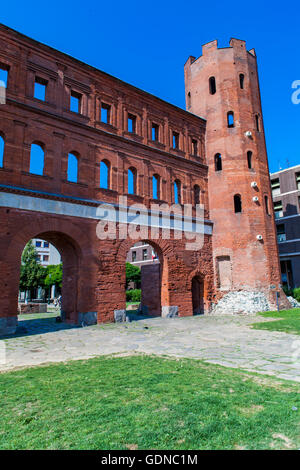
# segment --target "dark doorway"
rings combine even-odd
[[[204,290],[203,281],[200,276],[195,276],[192,280],[192,296],[193,314],[195,315],[200,314],[204,314]]]

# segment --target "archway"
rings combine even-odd
[[[43,241],[44,245],[47,244],[56,248],[61,257],[62,269],[62,283],[60,301],[57,309],[53,311],[50,307],[50,313],[57,315],[63,322],[72,323],[76,323],[78,318],[78,307],[77,303],[79,274],[78,271],[81,255],[80,250],[75,241],[65,234],[53,231],[55,232],[46,232],[38,233],[34,236],[34,240]],[[47,319],[47,311],[49,315],[49,310],[45,302],[45,298],[43,303],[37,299],[31,299],[25,305],[20,303],[18,307],[19,313],[32,313],[44,314]],[[40,320],[40,314],[36,317]],[[34,315],[30,320],[34,320]],[[27,319],[24,315],[22,318]],[[21,261],[19,267],[21,269]]]
[[[138,313],[151,316],[161,316],[161,299],[162,267],[161,263],[162,255],[159,249],[151,244],[147,241],[138,241],[128,249],[126,261],[126,306],[127,312],[138,309]]]
[[[192,278],[192,298],[193,314],[195,315],[200,314],[204,314],[205,310],[204,291],[204,282],[200,275],[197,275]]]
[[[45,240],[55,246],[60,253],[63,266],[62,293],[62,318],[64,322],[75,324],[81,323],[90,324],[97,323],[97,312],[96,286],[99,267],[98,258],[87,234],[76,225],[69,221],[60,217],[33,217],[29,217],[28,213],[24,213],[21,218],[19,213],[14,232],[9,232],[0,249],[0,270],[2,274],[2,284],[5,294],[0,297],[0,334],[12,334],[16,331],[18,315],[18,304],[21,258],[23,250],[27,242],[34,238]],[[22,220],[22,229],[19,228]],[[10,213],[9,208],[6,213]]]

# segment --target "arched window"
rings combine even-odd
[[[136,194],[136,172],[135,168],[132,168],[132,167],[128,169],[128,194]]]
[[[230,110],[227,114],[227,122],[228,128],[233,128],[234,126],[234,113],[231,111]]]
[[[177,204],[181,204],[181,182],[179,180],[175,180],[173,185],[174,195],[174,203]]]
[[[253,152],[249,151],[247,153],[247,159],[248,169],[251,169],[252,167],[252,153]]]
[[[212,93],[212,95],[216,93],[216,82],[215,77],[210,77],[209,80],[209,89],[211,95]]]
[[[5,142],[2,136],[0,134],[0,168],[3,167],[4,157],[4,152]]]
[[[243,89],[244,89],[244,74],[240,74],[239,76],[240,88]]]
[[[160,179],[159,175],[155,174],[152,178],[152,195],[153,199],[160,199]]]
[[[270,215],[269,207],[269,203],[268,196],[266,196],[264,197],[265,201],[265,208],[267,215]]]
[[[73,153],[69,153],[68,156],[68,162],[67,179],[70,183],[71,182],[77,183],[78,179],[78,161],[77,157]]]
[[[241,213],[242,211],[242,205],[241,196],[239,194],[235,194],[237,195],[234,195],[234,209],[235,213]]]
[[[34,143],[31,145],[30,162],[30,173],[38,175],[43,175],[44,169],[44,151],[41,145],[39,144]]]
[[[259,115],[256,114],[255,117],[256,127],[256,129],[259,133],[260,129],[259,120]]]
[[[199,185],[194,185],[193,191],[194,193],[194,205],[200,204],[200,189]]]
[[[100,188],[107,189],[109,189],[110,185],[110,165],[108,161],[102,160],[100,163]]]
[[[221,171],[222,169],[222,158],[220,153],[217,153],[214,158],[215,162],[215,171]]]

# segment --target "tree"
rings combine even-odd
[[[140,286],[141,280],[141,272],[140,268],[131,264],[127,262],[126,263],[126,288],[127,288],[130,282],[134,282],[138,285],[136,286]]]
[[[53,285],[60,289],[62,286],[62,264],[57,264],[59,265],[48,265],[46,269],[46,275],[44,283],[45,287],[49,288]]]
[[[33,245],[31,239],[26,245],[23,251],[21,259],[20,287],[21,291],[30,291],[30,299],[33,297],[34,291],[37,287],[43,287],[46,273],[46,269],[41,265],[39,259],[38,254]]]

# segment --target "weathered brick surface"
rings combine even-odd
[[[171,232],[171,240],[163,240],[160,232],[158,239],[151,239],[151,233],[141,235],[140,240],[151,244],[159,256],[161,265],[161,306],[178,306],[180,315],[193,315],[192,286],[200,283],[197,288],[204,297],[196,308],[208,312],[212,301],[219,299],[228,288],[270,291],[272,284],[278,291],[280,279],[273,216],[265,213],[263,199],[267,194],[271,205],[268,168],[265,148],[255,56],[245,50],[245,42],[233,40],[231,48],[218,50],[214,42],[205,46],[203,56],[196,61],[189,60],[185,68],[188,109],[193,115],[106,74],[0,25],[0,65],[9,69],[6,105],[0,106],[0,132],[5,141],[4,161],[0,173],[0,190],[4,193],[31,196],[37,200],[82,204],[87,210],[101,202],[118,203],[118,196],[126,194],[128,205],[142,203],[148,208],[152,202],[152,177],[157,174],[160,178],[160,202],[174,203],[173,184],[176,179],[181,181],[181,203],[195,203],[194,185],[200,186],[200,202],[204,204],[204,217],[214,221],[214,235],[205,235],[204,247],[195,251],[186,251],[185,240],[177,240]],[[78,313],[97,312],[98,322],[113,322],[114,310],[125,309],[125,263],[128,250],[137,241],[128,238],[99,240],[96,234],[97,221],[93,218],[64,215],[8,206],[4,203],[0,209],[0,317],[16,316],[21,253],[30,238],[42,238],[54,244],[63,256],[63,311],[68,322],[77,322]],[[45,151],[44,174],[38,177],[29,173],[31,143],[39,143]],[[78,157],[78,183],[67,182],[67,158],[70,151]],[[32,97],[35,77],[48,81],[46,103]],[[109,189],[100,189],[100,163],[104,159],[109,165]],[[81,93],[82,114],[69,111],[70,91]],[[127,194],[127,172],[132,166],[136,172],[136,196]],[[233,214],[233,196],[236,192],[242,195],[243,214]],[[111,106],[111,119],[109,124],[101,122],[101,102]],[[213,157],[218,152],[223,155],[223,172],[214,172]],[[226,126],[226,115],[229,110],[235,111],[236,126],[230,130]],[[127,123],[128,113],[136,116],[136,133],[128,132]],[[216,76],[217,93],[211,96],[208,91],[208,77]],[[253,151],[254,170],[247,170],[245,152]],[[159,127],[159,140],[153,142],[151,132],[153,122]],[[238,84],[238,72],[245,73],[245,89],[240,91]],[[254,116],[257,112],[260,116],[261,132],[254,131]],[[172,149],[173,132],[178,133],[179,148]],[[250,185],[254,179],[258,185],[258,191],[253,190]],[[244,132],[252,130],[252,139],[246,138]],[[259,205],[252,201],[253,195],[259,195]],[[256,241],[256,234],[263,234],[263,242]]]
[[[215,273],[216,299],[220,298],[227,290],[263,290],[274,305],[274,291],[280,291],[280,271],[270,187],[269,172],[266,151],[255,50],[247,51],[245,41],[232,39],[228,48],[218,49],[216,40],[203,46],[202,56],[197,59],[190,57],[185,66],[186,97],[188,110],[207,119],[206,138],[206,154],[209,167],[209,198],[210,216],[214,223],[213,250]],[[242,196],[242,213],[235,213],[233,200],[235,193]],[[215,156],[218,152],[222,157],[222,171],[215,171]],[[209,88],[209,77],[215,77],[216,92],[211,94]],[[227,115],[230,111],[234,112],[234,127],[228,127]],[[247,152],[252,151],[252,168],[248,169]],[[268,216],[265,205],[265,197],[268,198],[269,212]],[[240,85],[240,74],[244,75],[243,89]],[[257,241],[257,235],[262,235],[263,241]],[[256,126],[256,115],[258,116],[259,131]],[[251,138],[245,135],[246,131],[251,131]],[[252,182],[258,183],[256,188],[251,187]],[[253,201],[254,196],[258,196],[258,202]]]
[[[23,314],[38,313],[42,313],[47,312],[47,304],[45,303],[29,303],[27,304],[23,303],[19,303],[18,308],[18,314]]]

